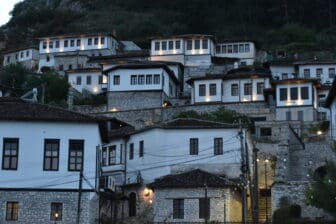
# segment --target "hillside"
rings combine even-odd
[[[0,38],[5,38],[10,47],[29,44],[37,37],[46,35],[97,31],[115,31],[119,39],[135,40],[141,47],[148,47],[148,38],[158,35],[163,35],[193,33],[201,33],[214,34],[219,40],[232,39],[251,39],[257,41],[259,48],[269,49],[306,50],[332,50],[336,47],[335,10],[336,0],[298,0],[294,1],[284,0],[237,0],[233,1],[223,0],[219,1],[215,0],[120,0],[25,0],[14,7],[12,20],[0,29]]]

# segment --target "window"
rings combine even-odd
[[[210,199],[208,198],[199,198],[199,218],[202,219],[208,219],[210,216]]]
[[[98,84],[103,84],[103,76],[101,75],[99,75],[98,80]]]
[[[30,53],[30,51],[28,49],[26,52],[26,57],[29,57]]]
[[[102,164],[103,166],[107,165],[107,147],[103,147],[102,150]]]
[[[98,37],[94,38],[94,45],[98,45],[98,38],[96,38]]]
[[[189,39],[187,41],[187,50],[192,50],[192,41],[193,40]]]
[[[288,79],[288,73],[282,73],[282,79]]]
[[[227,53],[233,53],[232,45],[228,45],[227,48]]]
[[[297,100],[298,98],[298,88],[296,87],[292,87],[294,88],[290,88],[290,96],[291,100]]]
[[[20,52],[20,58],[23,58],[24,56],[24,52]]]
[[[221,54],[221,47],[222,46],[218,45],[216,47],[216,54]]]
[[[155,51],[159,51],[160,49],[160,43],[161,42],[157,41],[155,43]]]
[[[139,75],[138,78],[138,85],[144,85],[145,80],[145,76],[143,75]]]
[[[92,80],[91,76],[86,76],[86,83],[87,85],[91,85],[91,80],[92,82],[91,78]]]
[[[303,121],[303,111],[298,111],[298,115],[297,113],[298,119],[299,121]]]
[[[263,94],[264,87],[264,83],[262,82],[258,82],[257,85],[257,94]]]
[[[15,54],[15,58],[17,61],[18,58],[18,54]]]
[[[239,44],[239,53],[244,53],[245,49],[244,51],[244,44]]]
[[[309,99],[309,88],[307,87],[301,87],[301,99],[305,100]]]
[[[134,143],[131,143],[130,146],[129,156],[129,160],[133,160],[134,156]]]
[[[166,41],[162,41],[162,50],[167,50],[167,42]]]
[[[206,95],[205,91],[206,93],[206,88],[205,84],[200,84],[199,87],[199,96],[205,96]]]
[[[286,114],[286,120],[289,121],[291,120],[291,111],[287,111]]]
[[[61,203],[57,203],[53,202],[52,204],[51,202],[51,209],[50,220],[53,221],[62,221],[62,214],[63,204]]]
[[[59,66],[59,71],[63,71],[64,70],[64,66],[65,65],[61,64]]]
[[[322,68],[316,68],[316,76],[317,78],[321,78],[322,74],[322,70],[323,72]]]
[[[10,56],[7,56],[7,63],[11,62],[10,61]]]
[[[168,45],[169,50],[173,50],[174,46],[174,41],[170,41],[169,40]]]
[[[133,217],[136,216],[136,193],[133,192],[129,194],[129,217]]]
[[[231,84],[231,96],[238,96],[238,84]]]
[[[48,54],[46,57],[46,61],[49,62],[50,60],[50,56]]]
[[[245,44],[245,52],[250,52],[250,44]]]
[[[105,43],[105,38],[103,37],[101,37],[100,42],[101,40],[101,45],[104,45]]]
[[[266,127],[262,128],[260,128],[260,136],[272,136],[272,128]]]
[[[239,45],[235,44],[233,46],[233,51],[234,53],[238,53],[238,46]]]
[[[176,40],[175,43],[175,49],[180,49],[181,47],[181,41],[180,40]]]
[[[208,49],[208,40],[207,39],[203,39],[202,42],[202,49]]]
[[[11,170],[17,170],[18,164],[18,157],[19,143],[19,139],[17,138],[4,138],[3,141],[3,152],[2,169]]]
[[[19,204],[18,202],[8,201],[6,204],[6,221],[13,221],[18,220],[18,216]]]
[[[190,138],[190,155],[198,155],[198,138]]]
[[[286,101],[288,97],[287,96],[287,88],[280,88],[279,92],[280,90],[280,101]]]
[[[334,78],[335,76],[335,68],[330,68],[328,69],[329,73],[329,78]]]
[[[222,155],[223,153],[223,138],[214,138],[214,155]]]
[[[71,70],[72,68],[72,64],[69,64],[68,66],[68,70]]]
[[[92,45],[92,38],[88,38],[88,44],[89,46]]]
[[[245,83],[244,86],[244,95],[252,95],[252,84],[250,83]]]
[[[169,90],[170,96],[173,96],[173,87],[171,83],[169,83]]]
[[[65,40],[64,43],[64,47],[68,47],[68,40]]]
[[[144,153],[144,141],[143,140],[139,142],[139,157],[143,157]]]
[[[214,82],[213,84],[210,84],[209,87],[209,92],[210,96],[215,96],[217,94],[216,91],[217,86]]]
[[[42,44],[42,48],[45,49],[47,48],[47,42],[44,41]]]
[[[50,41],[49,44],[49,48],[52,49],[53,47],[53,41]]]
[[[69,155],[68,170],[71,171],[79,171],[81,170],[83,166],[84,152],[84,140],[69,140]]]
[[[76,44],[78,47],[81,45],[81,39],[77,39]]]
[[[173,219],[184,219],[184,199],[173,199]]]
[[[227,45],[222,45],[222,54],[223,54],[227,53]]]
[[[74,47],[75,43],[75,40],[70,40],[70,46],[73,47]]]
[[[200,48],[200,40],[195,40],[194,43],[194,49],[199,50]]]
[[[154,77],[154,84],[160,84],[160,75],[159,74],[155,74]]]
[[[81,85],[81,76],[77,76],[76,79],[76,83],[77,85]]]
[[[116,163],[116,145],[111,145],[113,146],[109,146],[109,152],[108,156],[109,154],[108,159],[108,165],[115,165]]]
[[[131,75],[131,85],[136,85],[137,83],[137,76],[135,75]]]
[[[152,83],[152,75],[146,75],[146,83],[147,85],[151,85]]]
[[[113,85],[120,85],[120,76],[118,75],[114,75],[113,78]]]
[[[310,78],[310,69],[304,69],[304,78]]]
[[[59,139],[45,139],[44,146],[44,170],[49,170],[56,171],[58,170],[59,162]]]

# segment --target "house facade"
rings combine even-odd
[[[8,65],[13,64],[20,63],[28,69],[31,70],[36,71],[38,66],[39,57],[38,50],[35,48],[24,48],[20,49],[17,49],[5,52],[3,56],[3,65],[4,67]]]
[[[39,71],[49,68],[57,70],[61,72],[68,70],[76,69],[81,68],[85,68],[91,66],[87,62],[90,56],[98,56],[111,55],[116,54],[119,44],[115,37],[111,34],[105,33],[94,33],[90,34],[68,35],[57,36],[43,37],[39,38],[39,52],[40,56],[39,65]]]
[[[234,126],[213,122],[209,122],[193,119],[177,119],[162,125],[147,128],[127,134],[122,137],[112,138],[109,144],[103,145],[102,156],[102,175],[110,178],[113,183],[113,189],[120,192],[121,187],[128,198],[133,200],[123,202],[124,219],[135,219],[143,214],[145,208],[151,208],[154,203],[154,210],[166,205],[165,202],[160,200],[160,194],[156,195],[156,188],[154,187],[154,192],[150,191],[146,188],[146,184],[155,183],[156,179],[168,175],[173,175],[198,169],[203,171],[198,175],[203,175],[203,172],[210,173],[209,175],[220,175],[229,178],[237,178],[240,174],[240,140],[237,136],[239,130]],[[194,193],[194,197],[199,196],[197,192],[204,192],[204,189],[200,191],[199,186],[193,186],[190,190],[189,196],[185,195],[188,199]],[[154,220],[158,221],[163,219],[166,214],[160,213],[154,213]],[[188,218],[182,219],[174,219],[170,217],[174,222],[187,222],[192,220]],[[230,192],[230,186],[226,186],[224,190],[226,193]],[[213,192],[222,192],[217,185]],[[223,216],[222,214],[218,217],[212,220],[222,220]],[[135,200],[138,206],[134,207],[132,205]],[[166,141],[166,139],[174,139],[173,142]],[[177,186],[170,186],[171,190]],[[169,209],[173,210],[173,206],[169,206]],[[122,218],[120,213],[117,218]],[[209,187],[209,197],[211,191]],[[228,217],[227,221],[231,221]]]
[[[76,89],[77,91],[81,93],[84,91],[86,91],[93,94],[98,94],[104,92],[106,92],[107,86],[107,77],[104,75],[102,75],[101,69],[97,68],[82,68],[84,69],[79,69],[67,71],[66,73],[68,77],[68,81],[72,88]]]
[[[264,72],[252,71],[246,68],[230,70],[227,74],[213,75],[208,75],[203,77],[193,78],[187,81],[192,87],[191,102],[192,104],[203,103],[213,103],[217,102],[228,103],[253,102],[260,102],[265,101],[264,96],[264,89],[270,88],[270,82],[271,76],[268,72]]]
[[[0,176],[3,181],[0,184],[1,197],[0,202],[1,215],[0,217],[1,223],[24,223],[28,220],[32,223],[51,223],[58,222],[70,224],[75,222],[78,216],[80,223],[95,223],[99,213],[94,212],[98,207],[96,191],[96,147],[100,145],[102,141],[101,133],[96,119],[79,114],[44,105],[27,103],[17,99],[1,98],[0,102],[2,110],[0,117],[1,140],[0,146],[2,150],[1,171]],[[83,174],[80,179],[81,169]]]
[[[129,110],[143,108],[151,108],[160,107],[170,103],[169,99],[177,97],[180,90],[178,78],[179,74],[175,74],[168,66],[162,63],[137,63],[133,64],[118,65],[104,71],[103,73],[108,76],[108,109],[116,111],[123,110]]]
[[[241,66],[252,65],[253,65],[256,58],[256,50],[255,43],[252,41],[234,41],[230,42],[225,42],[217,43],[216,46],[216,51],[215,53],[216,57],[220,57],[235,58],[239,59],[239,63]]]
[[[192,34],[188,35],[179,35],[167,37],[156,37],[151,39],[151,61],[168,61],[181,63],[185,66],[209,66],[211,63],[211,57],[215,55],[215,41],[214,36],[210,35]]]
[[[334,79],[332,86],[326,99],[325,106],[329,111],[329,117],[328,119],[330,123],[329,126],[329,132],[331,139],[336,140],[336,96],[336,79]]]

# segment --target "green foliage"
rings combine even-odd
[[[76,98],[74,101],[74,105],[100,105],[108,103],[106,102],[107,100],[105,95],[95,95],[91,94],[83,98]]]
[[[41,101],[43,92],[44,91],[44,103],[65,104],[67,98],[69,86],[67,79],[58,75],[57,73],[50,71],[49,73],[37,74],[33,73],[29,71],[22,65],[19,63],[17,64],[12,64],[4,68],[4,69],[0,74],[0,83],[5,94],[7,94],[13,97],[20,97],[26,93],[36,87],[39,91],[39,98]]]
[[[223,107],[220,107],[220,108],[213,112],[207,113],[201,113],[201,114],[197,112],[192,110],[179,113],[175,118],[193,118],[197,119],[206,120],[224,123],[232,124],[239,121],[237,120],[241,117],[243,125],[244,124],[248,124],[249,123],[249,119],[245,116],[238,113],[234,111],[228,110]]]
[[[314,181],[311,186],[306,192],[306,202],[310,205],[320,208],[324,209],[335,217],[336,217],[336,167],[335,163],[331,162],[327,162],[324,167],[326,172],[324,173],[316,173],[312,176]]]
[[[279,202],[280,208],[274,212],[273,217],[273,223],[276,224],[292,224],[297,223],[297,218],[298,220],[301,216],[301,208],[299,205],[293,204],[295,205],[290,205],[290,204],[287,197],[284,197],[280,198],[280,204]]]

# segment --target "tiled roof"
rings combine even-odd
[[[95,123],[98,121],[96,118],[78,113],[59,108],[52,106],[35,103],[29,103],[17,98],[4,97],[0,97],[0,120],[30,121],[52,121],[50,122],[57,121],[72,122]]]
[[[330,107],[330,106],[335,98],[336,92],[336,78],[334,78],[333,83],[331,87],[328,95],[324,106],[326,107]]]
[[[228,179],[227,177],[214,174],[198,169],[179,174],[172,175],[168,175],[160,178],[154,179],[156,180],[147,186],[155,189],[160,188],[189,188],[206,187],[204,186],[211,187],[233,187],[237,185],[234,182]]]

